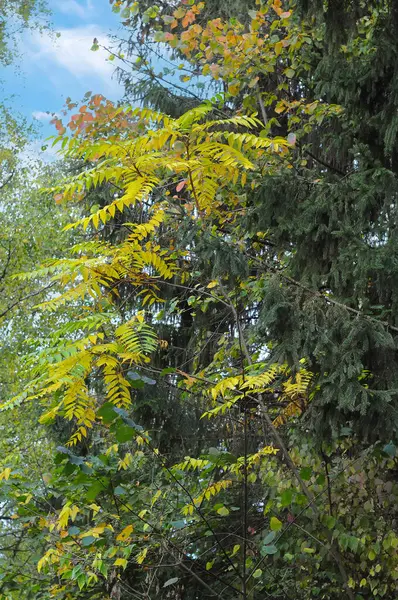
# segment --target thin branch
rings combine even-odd
[[[11,241],[10,239],[8,243],[7,256],[6,261],[3,269],[1,274],[0,275],[0,280],[3,280],[6,276],[7,272],[10,262],[12,253],[11,248]]]
[[[12,309],[26,300],[32,298],[41,294],[55,285],[55,282],[54,282],[50,284],[41,289],[26,295],[19,299],[15,301],[10,305],[1,313],[0,314],[0,318],[4,317],[7,313],[9,313]]]
[[[323,459],[324,463],[326,480],[327,482],[327,488],[329,507],[329,512],[332,517],[333,515],[333,506],[331,492],[331,486],[329,470],[328,462],[328,458],[326,454],[324,452],[322,448],[321,449],[321,455]]]
[[[193,496],[191,494],[184,484],[179,481],[170,468],[166,464],[163,460],[160,461],[161,467],[165,469],[175,482],[182,490],[186,494],[190,501],[196,512],[211,532],[213,536],[215,541],[229,564],[232,568],[237,574],[241,578],[240,574],[238,570],[223,546],[220,541],[217,534],[214,530],[212,526],[209,521],[203,513],[199,506],[196,506]],[[148,441],[146,443],[153,453],[156,458],[161,459],[159,452],[154,449]]]
[[[267,125],[268,121],[268,119],[264,104],[260,91],[259,91],[257,95],[258,100],[260,107],[261,112],[264,125],[265,126]]]
[[[15,175],[15,171],[12,171],[8,177],[4,182],[0,184],[0,190],[4,189],[10,182],[14,176]]]
[[[347,175],[344,171],[342,171],[336,167],[333,166],[329,163],[319,157],[315,156],[313,153],[308,150],[305,150],[306,155],[307,154],[314,160],[326,168],[327,168],[344,177]]]

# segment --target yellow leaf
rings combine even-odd
[[[123,542],[127,540],[134,529],[132,525],[127,525],[122,531],[116,538],[117,541],[121,541]]]
[[[106,456],[108,456],[112,453],[117,453],[118,451],[118,444],[114,444],[108,448],[105,453]]]
[[[95,515],[100,511],[100,507],[94,503],[92,504],[91,504],[87,507],[90,508],[93,512],[93,516],[97,516]]]
[[[136,560],[138,564],[142,564],[144,561],[148,551],[148,548],[146,548],[140,552],[137,556]]]
[[[59,561],[59,552],[53,548],[50,548],[45,554],[38,562],[37,569],[40,573],[43,567],[44,566],[51,561],[51,563],[54,563]]]
[[[11,468],[8,468],[8,467],[4,469],[2,473],[0,473],[0,481],[4,479],[4,480],[8,480],[10,476],[11,472]]]
[[[235,82],[237,83],[231,83],[228,87],[228,92],[233,96],[237,96],[237,93],[238,95],[240,89],[240,85],[239,82]]]
[[[120,566],[124,568],[126,568],[127,564],[127,559],[119,558],[117,558],[114,563],[114,566]]]
[[[131,453],[126,453],[125,457],[119,461],[118,466],[118,470],[124,469],[125,471],[128,467],[132,462],[132,457]]]
[[[210,282],[207,286],[208,289],[211,289],[217,286],[218,285],[218,281],[214,280]]]
[[[42,557],[38,562],[37,569],[39,573],[40,573],[43,567],[46,563],[47,561],[46,557]]]
[[[72,521],[74,521],[79,511],[79,508],[75,505],[73,505],[70,509],[70,516]]]
[[[152,499],[151,504],[152,508],[154,505],[161,495],[161,490],[158,490]]]
[[[70,503],[67,503],[67,505],[66,503],[59,514],[57,530],[63,529],[67,527],[70,515]]]
[[[105,528],[110,528],[110,526],[105,524],[102,524],[87,531],[80,535],[80,538],[88,537],[93,536],[91,537],[99,538],[102,533],[104,532]]]

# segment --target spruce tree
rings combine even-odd
[[[257,318],[249,324],[272,349],[271,356],[277,361],[287,361],[295,369],[305,357],[315,375],[313,382],[316,391],[308,415],[320,436],[339,431],[342,426],[351,426],[362,436],[373,435],[388,440],[393,436],[398,422],[396,341],[397,327],[395,257],[397,253],[395,227],[396,220],[397,166],[396,135],[398,131],[396,58],[397,54],[397,10],[392,2],[330,2],[327,7],[320,3],[301,2],[293,17],[312,39],[302,56],[308,67],[299,69],[282,92],[277,92],[277,82],[285,66],[282,61],[267,75],[258,70],[257,94],[250,91],[230,99],[223,107],[224,113],[249,105],[262,113],[265,104],[269,128],[276,135],[286,135],[292,126],[288,110],[281,114],[277,102],[323,102],[341,107],[342,111],[331,119],[318,118],[320,123],[299,135],[293,167],[264,178],[260,186],[248,196],[248,215],[241,226],[254,234],[259,230],[267,233],[267,244],[261,254],[262,270],[269,274]],[[128,95],[172,115],[179,114],[200,100],[190,83],[178,91],[156,79],[156,69],[138,66],[143,78],[138,83],[125,71],[122,76]],[[139,10],[125,25],[141,26],[140,41],[144,48],[153,33],[164,28],[164,15],[172,14],[174,7],[167,3],[159,4],[157,15],[151,19],[144,17],[153,9],[144,2],[138,2]],[[203,245],[204,256],[212,256],[218,274],[234,269],[247,269],[248,260],[243,253],[239,258],[225,244],[213,253],[214,240],[210,236]],[[210,2],[198,17],[200,26],[215,16],[226,22],[248,21],[251,7],[238,3],[221,7]],[[200,63],[192,58],[193,80],[200,71]],[[170,55],[176,62],[184,56],[177,47]],[[204,95],[217,91],[217,86],[202,89]]]

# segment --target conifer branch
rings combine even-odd
[[[261,414],[282,454],[289,469],[291,470],[308,502],[318,519],[321,513],[315,501],[315,498],[311,491],[300,476],[298,469],[294,463],[286,446],[279,433],[274,425],[263,400],[262,393],[255,397],[248,394],[249,399],[251,397],[258,402]],[[338,551],[335,547],[334,541],[331,533],[327,530],[327,535],[330,545],[330,551],[338,567],[343,580],[347,595],[350,600],[355,600],[354,594],[348,585],[348,576],[342,559]],[[252,361],[236,309],[224,288],[219,286],[226,300],[229,304],[233,315],[238,332],[240,343],[248,365],[252,365]],[[248,576],[251,577],[252,573]]]

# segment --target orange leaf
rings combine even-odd
[[[92,97],[92,101],[94,105],[95,106],[99,106],[103,97],[102,95],[98,94],[97,94]]]
[[[187,27],[189,25],[194,22],[196,17],[194,12],[192,10],[188,10],[184,18],[182,19],[182,23],[183,27]]]
[[[186,184],[186,180],[181,181],[178,185],[177,184],[176,191],[179,192],[184,188]]]

